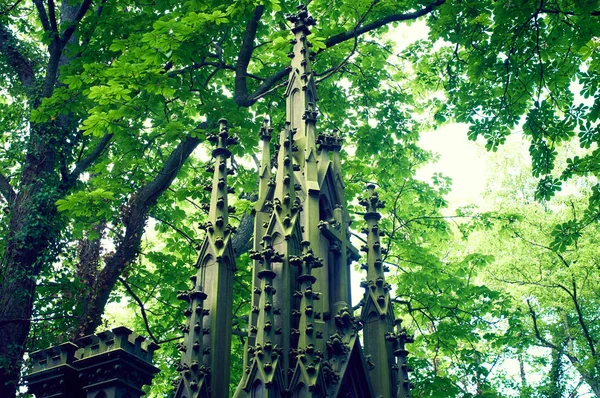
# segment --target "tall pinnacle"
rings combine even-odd
[[[300,150],[295,156],[300,167],[304,167],[304,159],[309,157],[311,150],[315,150],[315,133],[317,112],[316,108],[317,94],[311,64],[312,53],[311,49],[312,45],[308,41],[309,27],[315,24],[315,20],[309,15],[305,5],[300,5],[296,14],[285,16],[293,24],[292,31],[295,37],[291,41],[294,50],[288,54],[291,59],[289,82],[286,91],[286,119],[290,124],[290,128],[297,133],[294,138],[298,145]]]
[[[181,378],[175,394],[175,398],[220,397],[228,395],[230,361],[233,288],[233,276],[236,266],[231,240],[234,229],[230,226],[228,216],[233,209],[228,206],[227,196],[230,190],[227,184],[228,168],[227,163],[231,153],[226,147],[238,141],[229,135],[226,121],[222,119],[219,123],[219,132],[206,137],[216,146],[212,153],[215,164],[207,169],[213,172],[213,183],[205,188],[211,191],[211,198],[208,221],[200,227],[206,230],[206,235],[202,244],[197,264],[198,270],[196,275],[191,278],[193,285],[190,291],[180,293],[177,297],[188,302],[189,306],[185,313],[188,320],[187,325],[181,328],[184,332],[184,343],[178,347],[183,352],[180,368]]]
[[[251,378],[256,382],[257,380],[265,386],[264,398],[274,397],[278,396],[277,389],[285,386],[281,362],[282,350],[275,342],[275,335],[279,333],[275,326],[275,313],[279,311],[274,307],[274,297],[276,290],[273,285],[273,281],[277,275],[273,270],[273,264],[282,262],[284,258],[281,254],[276,252],[273,248],[271,235],[265,234],[262,239],[262,251],[251,251],[251,258],[257,262],[261,268],[257,274],[260,281],[260,287],[256,288],[254,293],[259,295],[258,305],[252,307],[252,311],[257,317],[257,325],[250,327],[250,333],[255,334],[255,345],[247,348],[251,358],[247,373],[253,373]]]
[[[227,234],[224,229],[228,228],[228,218],[229,212],[227,194],[228,194],[227,179],[228,171],[227,160],[231,157],[231,153],[227,147],[230,145],[237,143],[237,139],[229,135],[226,119],[219,119],[219,133],[207,136],[208,140],[215,144],[216,148],[211,152],[215,160],[214,174],[211,192],[211,198],[209,214],[209,220],[216,228],[216,232],[209,231],[212,235],[219,234]]]
[[[410,398],[410,389],[415,387],[409,381],[409,373],[411,370],[407,364],[408,351],[406,349],[405,344],[414,342],[414,337],[407,334],[406,328],[402,327],[402,321],[399,317],[395,322],[396,328],[396,333],[391,332],[386,335],[386,340],[392,343],[394,348],[393,352],[397,359],[394,370],[397,372],[397,398]]]
[[[367,281],[361,284],[365,289],[364,305],[361,316],[364,326],[364,352],[371,357],[374,368],[371,372],[374,390],[377,396],[392,397],[396,395],[397,385],[397,366],[389,336],[393,331],[393,310],[389,294],[390,286],[385,281],[383,260],[382,255],[385,251],[381,246],[378,221],[382,218],[377,209],[383,208],[384,204],[379,198],[374,185],[370,184],[367,187],[367,196],[359,201],[366,209],[364,216],[366,223],[367,243],[361,250],[367,253]]]

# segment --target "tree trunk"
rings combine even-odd
[[[10,206],[9,229],[6,239],[4,255],[1,260],[0,281],[0,397],[14,397],[20,369],[21,361],[30,328],[36,282],[43,263],[50,263],[54,262],[53,249],[60,232],[60,227],[54,203],[58,197],[58,179],[53,171],[55,163],[54,148],[56,141],[53,137],[57,133],[50,125],[34,126],[31,134],[33,138],[21,177],[20,191]]]
[[[97,240],[86,237],[80,240],[78,248],[78,262],[75,277],[82,283],[82,288],[77,292],[76,301],[78,304],[78,315],[83,318],[88,316],[90,305],[97,295],[98,283],[98,276],[100,264],[100,256],[102,247],[101,242],[106,226],[106,221],[102,221],[93,227],[98,236]],[[78,325],[70,333],[70,339],[74,340],[84,335],[84,330],[81,330],[83,322],[78,322]]]

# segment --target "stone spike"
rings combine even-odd
[[[266,197],[269,190],[272,175],[270,143],[273,130],[270,124],[270,120],[268,116],[265,116],[262,128],[260,129],[262,148],[262,156],[259,171],[259,203],[263,201]]]
[[[293,205],[296,197],[294,165],[293,149],[295,132],[291,130],[288,122],[280,135],[280,148],[279,153],[274,202],[276,203],[276,208],[282,216],[282,219],[287,216],[292,217],[295,212]]]

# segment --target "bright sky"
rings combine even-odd
[[[475,142],[468,140],[467,135],[468,126],[464,124],[451,123],[431,132],[423,132],[419,141],[419,146],[440,155],[439,161],[434,164],[427,165],[416,174],[418,178],[425,181],[430,181],[433,173],[439,172],[448,177],[452,178],[452,191],[447,197],[450,204],[450,211],[462,206],[482,202],[482,195],[486,181],[486,158],[485,149]],[[428,29],[423,19],[409,25],[403,24],[390,30],[390,35],[396,43],[395,52],[398,53],[416,41],[427,39]]]
[[[430,182],[432,174],[438,172],[452,179],[452,191],[447,196],[450,211],[469,204],[480,204],[483,200],[482,195],[486,185],[488,162],[488,155],[479,143],[468,140],[467,135],[468,125],[454,123],[443,126],[437,130],[423,133],[419,141],[419,146],[440,155],[437,163],[428,164],[417,172],[417,178]]]

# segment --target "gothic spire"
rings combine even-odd
[[[363,325],[354,316],[351,303],[349,264],[360,256],[349,240],[349,217],[345,203],[340,154],[342,140],[337,133],[316,135],[316,87],[311,65],[311,50],[307,38],[314,21],[308,14],[305,6],[299,6],[297,14],[287,17],[293,25],[290,77],[286,92],[286,122],[279,136],[279,144],[275,145],[277,169],[275,179],[270,179],[269,148],[270,130],[267,123],[263,124],[261,135],[263,154],[259,172],[259,200],[256,207],[253,259],[253,293],[244,361],[247,369],[233,397],[273,396],[316,397],[349,395],[374,396],[360,346],[358,332]],[[376,343],[386,345],[385,334],[391,330],[387,327],[378,335]],[[389,374],[394,354],[390,351]],[[342,385],[342,378],[353,383]]]
[[[370,372],[376,396],[391,397],[396,395],[397,378],[396,371],[396,364],[390,341],[386,339],[393,330],[393,310],[389,293],[390,285],[385,282],[384,267],[382,256],[386,251],[381,246],[378,221],[382,218],[377,209],[384,208],[384,202],[380,200],[373,184],[368,184],[367,189],[367,196],[359,201],[366,209],[364,216],[367,226],[364,231],[367,235],[367,244],[360,249],[367,253],[367,264],[363,268],[367,268],[367,281],[360,284],[365,288],[364,304],[361,316],[364,326],[364,351],[370,358],[375,368]]]
[[[311,63],[313,53],[311,49],[312,45],[308,42],[309,28],[315,24],[315,20],[309,15],[305,5],[298,5],[298,13],[285,16],[293,24],[292,31],[294,37],[291,41],[294,49],[288,54],[291,59],[291,65],[288,85],[286,91],[286,119],[290,124],[291,129],[296,131],[295,140],[300,150],[295,156],[300,167],[304,167],[304,159],[310,157],[315,148],[315,134],[317,113],[316,109],[317,93]]]
[[[246,378],[249,385],[245,389],[256,388],[262,389],[264,398],[277,397],[281,389],[285,387],[285,381],[281,362],[282,350],[275,342],[275,335],[282,333],[275,326],[275,313],[279,311],[273,306],[276,290],[273,285],[273,281],[277,275],[273,270],[273,264],[283,262],[284,258],[282,254],[276,252],[273,248],[271,235],[265,234],[262,239],[262,251],[251,251],[251,258],[261,264],[257,275],[260,280],[260,287],[255,288],[254,293],[259,296],[258,305],[252,305],[252,312],[257,318],[256,326],[250,326],[251,331],[255,336],[255,344],[247,348],[250,360]]]
[[[227,184],[227,178],[230,173],[228,162],[232,152],[226,147],[237,142],[236,138],[230,136],[226,120],[220,119],[218,133],[207,135],[207,139],[215,145],[212,155],[214,159],[214,165],[206,169],[213,172],[213,183],[205,188],[211,192],[208,221],[200,227],[206,231],[197,263],[198,273],[191,278],[193,286],[190,291],[180,293],[178,297],[188,302],[189,306],[185,313],[188,320],[187,325],[182,328],[184,332],[184,343],[179,346],[183,354],[179,369],[182,377],[176,392],[176,397],[219,397],[228,396],[230,360],[233,289],[233,274],[235,270],[235,257],[231,244],[231,240],[234,230],[229,223],[229,213],[235,209],[228,206],[228,194],[230,190]]]

